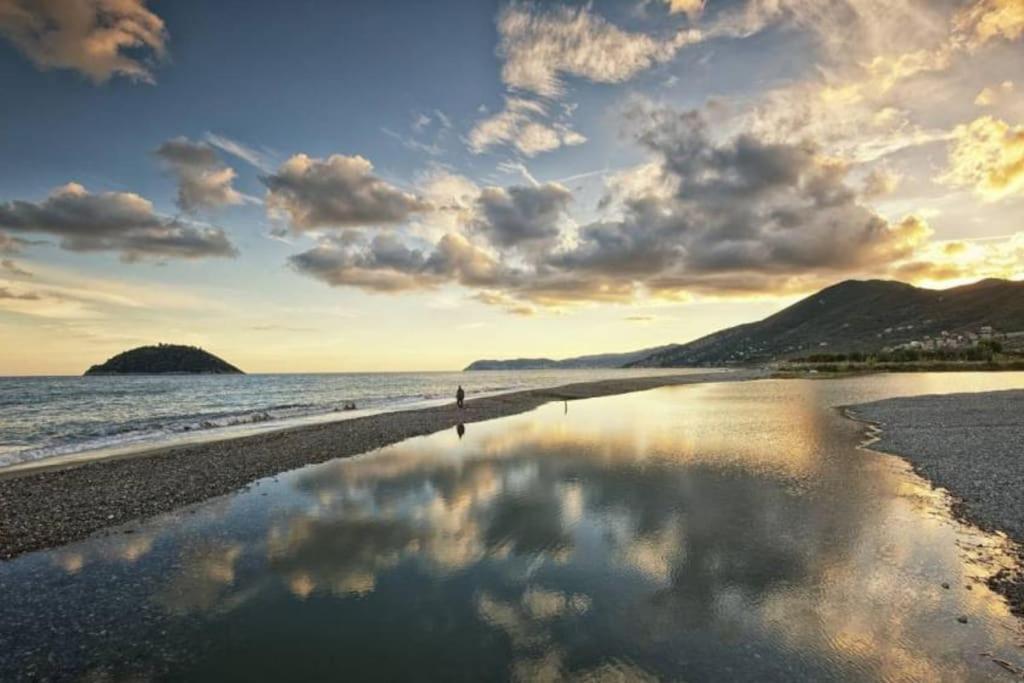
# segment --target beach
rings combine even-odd
[[[0,558],[9,559],[30,551],[66,544],[107,528],[183,507],[233,492],[256,480],[314,463],[363,453],[413,437],[452,428],[461,423],[471,423],[525,412],[551,401],[565,401],[632,392],[664,386],[746,380],[764,376],[760,370],[624,378],[502,394],[468,401],[462,411],[452,404],[430,408],[400,411],[231,439],[147,450],[116,458],[87,462],[61,469],[50,469],[42,462],[38,468],[0,474]]]
[[[921,396],[889,399],[850,407],[848,411],[853,417],[874,424],[877,430],[877,439],[870,444],[870,448],[897,455],[911,463],[915,470],[934,485],[948,490],[954,499],[954,513],[982,528],[1004,532],[1024,550],[1024,398],[1024,390],[1001,391]],[[1019,567],[1001,572],[990,580],[991,585],[1006,596],[1017,613],[1024,614],[1024,576]]]

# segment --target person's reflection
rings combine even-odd
[[[456,429],[460,441],[464,435],[466,430],[464,424],[460,422],[457,424]]]

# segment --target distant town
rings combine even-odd
[[[997,342],[1003,350],[1024,342],[1024,332],[1001,332],[988,325],[979,327],[976,331],[951,332],[943,330],[937,336],[925,335],[921,338],[881,348],[881,353],[889,353],[900,350],[934,351],[939,350],[959,350],[973,348],[984,342],[989,343]],[[877,336],[882,339],[886,335],[896,332],[913,330],[914,325],[908,325],[901,327],[887,328]]]

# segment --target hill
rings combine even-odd
[[[83,374],[90,375],[142,374],[244,374],[240,369],[197,347],[180,345],[161,344],[154,346],[144,346],[123,352],[98,365],[93,365]]]
[[[546,358],[525,358],[502,360],[477,360],[466,367],[464,371],[493,370],[561,369],[604,368],[619,368],[654,354],[669,351],[675,344],[622,353],[611,353],[590,355],[558,360]]]
[[[1024,331],[1024,282],[988,279],[973,284],[944,290],[926,289],[895,281],[845,281],[822,290],[763,320],[726,329],[688,343],[655,352],[630,364],[639,367],[672,367],[764,361],[824,352],[832,353],[867,352],[940,335],[944,331],[953,334],[979,331],[982,326],[991,326],[1001,332]]]

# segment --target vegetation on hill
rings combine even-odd
[[[813,353],[875,353],[946,332],[975,334],[987,325],[1001,332],[1024,330],[1024,282],[988,279],[970,285],[944,290],[932,290],[892,281],[846,281],[827,288],[761,321],[728,328],[689,343],[675,346],[634,362],[634,366],[667,367],[761,362],[807,356]]]
[[[180,345],[161,344],[154,346],[145,346],[122,352],[99,365],[95,365],[86,370],[85,375],[137,374],[243,374],[240,369],[198,347]]]

